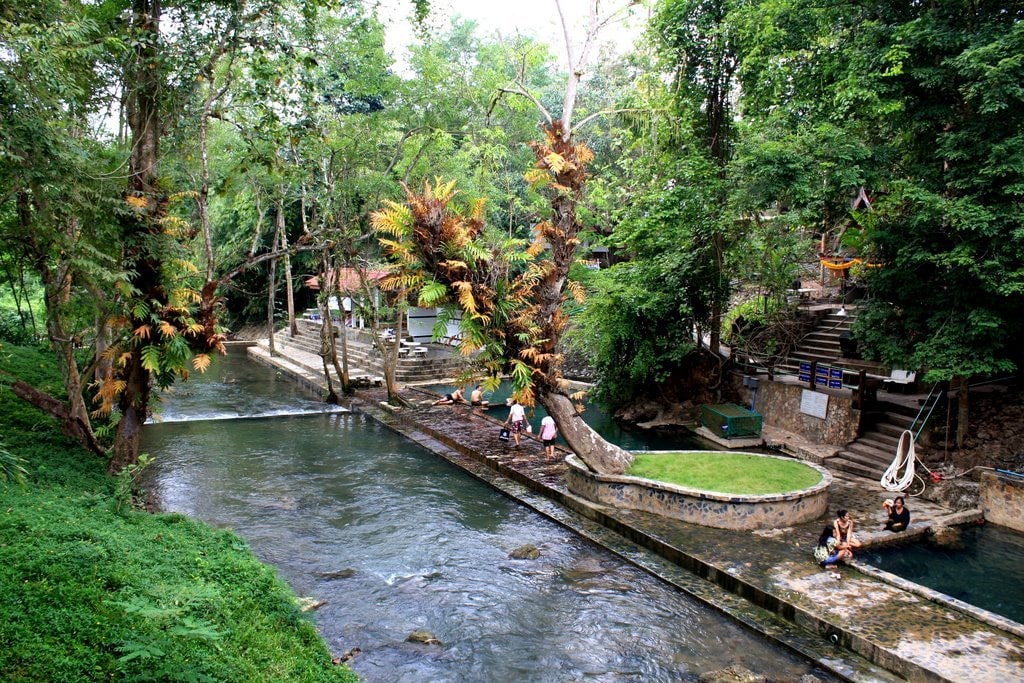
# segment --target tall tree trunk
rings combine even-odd
[[[283,253],[283,257],[286,297],[287,323],[290,337],[294,338],[299,334],[295,314],[293,285],[290,258],[288,251],[288,238],[284,212],[285,208],[283,198],[284,189],[282,187],[278,203],[277,226],[279,241],[275,247],[280,249]]]
[[[125,85],[128,125],[131,132],[131,151],[129,161],[129,200],[134,210],[125,218],[127,260],[126,269],[134,274],[131,280],[139,300],[150,307],[166,305],[167,296],[162,285],[160,259],[152,250],[152,237],[161,234],[160,219],[166,211],[165,198],[157,187],[160,136],[162,131],[162,121],[159,103],[162,75],[158,65],[163,61],[159,56],[161,0],[133,0],[132,30],[139,38],[135,43],[133,65]],[[137,339],[118,375],[125,385],[117,401],[121,416],[116,431],[112,456],[108,464],[108,472],[115,473],[138,460],[141,427],[148,416],[151,387],[150,373],[143,364],[141,341]],[[151,321],[134,313],[130,322],[133,330],[146,325]]]
[[[399,356],[398,352],[404,335],[402,326],[403,310],[406,304],[407,291],[403,288],[398,293],[395,309],[396,321],[394,342],[386,347],[383,368],[389,403],[397,405],[403,405],[407,403],[400,395],[400,391],[397,381],[397,368]]]
[[[969,378],[965,376],[957,376],[954,381],[958,388],[958,404],[957,425],[956,442],[958,449],[962,449],[967,438],[969,426]]]
[[[332,265],[325,249],[322,261],[325,274],[323,280],[322,285],[326,303],[322,303],[323,318],[330,332],[328,339],[329,343],[329,358],[342,385],[342,394],[349,395],[353,394],[353,389],[349,372],[347,340],[347,329],[345,323],[345,314],[336,275],[336,270]],[[333,320],[329,313],[329,302],[332,297],[338,298],[341,318],[341,336],[342,356],[340,365],[335,338]]]
[[[319,356],[321,357],[327,392],[325,399],[327,403],[338,404],[340,399],[333,388],[333,381],[330,372],[329,359],[333,354],[333,325],[332,327],[329,306],[329,297],[322,297],[320,310],[326,314],[322,319],[320,347]]]
[[[267,314],[268,340],[268,349],[271,356],[276,355],[275,334],[275,302],[276,280],[276,270],[277,258],[272,258],[269,262],[268,287]]]

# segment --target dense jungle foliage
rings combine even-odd
[[[868,295],[856,331],[864,353],[894,366],[922,368],[930,381],[955,381],[1017,370],[1021,295],[1022,3],[945,1],[935,3],[679,0],[623,4],[590,17],[568,17],[590,41],[568,73],[558,58],[565,47],[482,33],[472,21],[434,24],[428,2],[402,4],[421,29],[400,63],[385,49],[385,26],[372,3],[298,2],[10,2],[2,12],[0,256],[5,301],[0,328],[6,339],[48,338],[66,372],[67,405],[61,414],[89,449],[109,455],[111,473],[133,461],[151,390],[205,368],[229,331],[248,323],[282,322],[317,299],[304,281],[333,267],[388,267],[388,253],[370,224],[373,212],[429,183],[455,181],[453,201],[467,208],[483,199],[476,267],[520,275],[531,266],[513,255],[537,235],[538,272],[558,275],[526,296],[538,305],[532,340],[493,368],[512,373],[519,362],[552,379],[557,357],[544,346],[565,334],[589,354],[601,380],[596,394],[611,403],[624,402],[667,377],[700,342],[715,353],[729,308],[754,295],[781,301],[794,279],[819,275],[818,257],[859,261],[847,274]],[[602,19],[648,18],[647,32],[632,50],[600,40]],[[414,290],[399,289],[388,300],[399,308],[429,301],[456,309],[461,295],[439,296],[433,273]],[[536,157],[545,116],[587,153],[574,163],[553,147]],[[95,435],[89,414],[97,409],[122,415],[112,435]],[[78,367],[73,347],[87,346],[94,362]],[[600,270],[568,270],[575,259]]]

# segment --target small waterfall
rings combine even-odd
[[[324,405],[322,409],[298,408],[285,408],[271,409],[253,414],[242,414],[231,412],[217,412],[205,414],[201,413],[188,415],[178,414],[173,414],[167,417],[155,415],[146,420],[146,424],[161,424],[189,422],[233,420],[260,419],[278,417],[290,417],[345,413],[352,412],[347,408],[335,405]]]

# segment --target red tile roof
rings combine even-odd
[[[343,267],[335,270],[335,277],[338,284],[338,291],[345,292],[358,292],[360,287],[360,282],[358,272],[355,268]],[[389,271],[382,269],[368,269],[366,272],[367,279],[371,282],[375,282],[383,278],[389,274]],[[320,289],[320,276],[314,276],[309,278],[305,281],[305,285],[311,289],[316,290]]]

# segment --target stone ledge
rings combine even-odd
[[[628,509],[640,510],[691,523],[723,529],[750,530],[779,527],[818,519],[828,511],[832,475],[820,466],[804,463],[822,474],[822,481],[803,491],[780,494],[760,495],[740,495],[698,490],[632,476],[604,475],[592,472],[574,454],[565,459],[567,464],[566,483],[571,492],[593,502]],[[756,454],[760,457],[786,459],[778,456]]]

